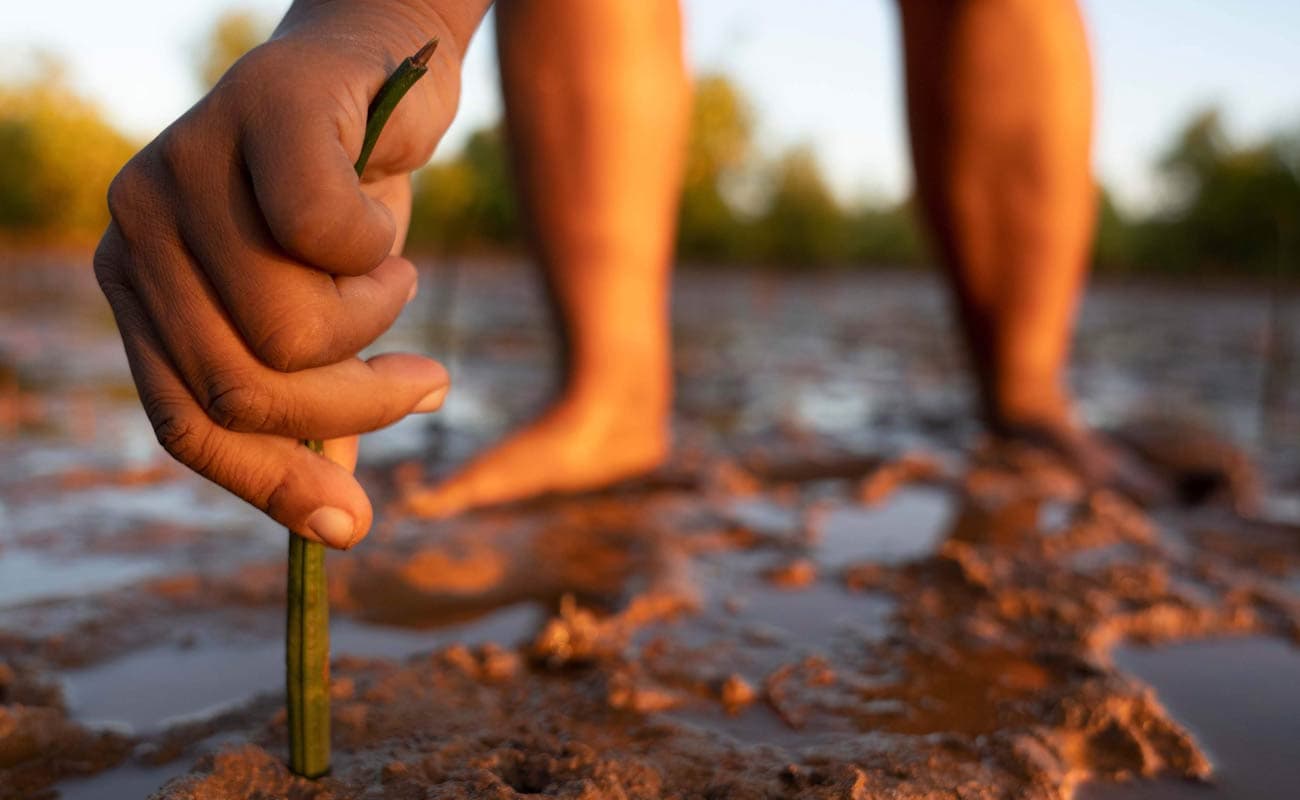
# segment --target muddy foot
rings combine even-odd
[[[481,454],[448,479],[431,486],[417,486],[403,495],[403,510],[425,518],[442,518],[473,508],[533,498],[550,493],[571,493],[597,489],[650,472],[664,461],[668,448],[667,423],[660,414],[639,416],[622,409],[560,401],[539,418]]]
[[[1048,455],[1077,477],[1085,489],[1109,489],[1120,493],[1142,506],[1149,507],[1172,500],[1171,487],[1162,481],[1140,458],[1102,433],[1091,430],[1071,420],[1058,423],[1013,425],[1004,425],[995,435],[994,448],[1007,454],[1014,463],[1020,454],[1037,452]]]

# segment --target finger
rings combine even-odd
[[[301,536],[337,548],[347,548],[363,537],[370,527],[373,513],[368,497],[348,470],[289,438],[229,432],[212,423],[189,394],[152,331],[142,306],[124,281],[100,277],[121,333],[132,375],[160,444],[176,459],[203,476],[229,490]],[[97,266],[97,274],[113,271]]]
[[[376,268],[361,276],[333,276],[295,260],[284,253],[268,231],[247,177],[237,166],[229,166],[218,174],[174,176],[183,192],[196,201],[179,207],[176,213],[185,244],[211,280],[237,329],[259,360],[280,372],[322,366],[355,355],[390,327],[415,292],[416,270],[410,262],[396,256],[384,256]]]
[[[325,271],[347,275],[363,275],[375,267],[391,249],[397,228],[390,210],[365,194],[340,137],[338,120],[326,105],[310,102],[280,105],[273,114],[259,115],[244,134],[241,148],[259,208],[274,239],[289,255]]]
[[[396,234],[390,254],[397,255],[402,252],[409,230],[413,189],[410,174],[400,174],[388,177],[381,180],[363,184],[363,190],[369,195],[385,205],[394,216],[396,227]]]
[[[331,365],[284,374],[261,363],[234,329],[201,269],[181,246],[155,240],[135,248],[131,286],[165,352],[193,396],[212,421],[228,430],[317,439],[347,436],[382,428],[411,413],[422,413],[439,409],[450,385],[447,373],[439,363],[415,354],[383,354],[364,361],[354,357]]]
[[[359,450],[359,437],[353,436],[323,441],[323,454],[327,458],[351,472],[355,472]]]

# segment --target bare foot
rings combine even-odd
[[[445,481],[430,487],[418,487],[404,495],[402,505],[407,512],[426,518],[441,518],[477,507],[531,498],[547,494],[594,490],[647,473],[662,463],[668,453],[667,413],[636,414],[617,404],[561,400],[537,419],[483,453]]]
[[[1137,457],[1112,442],[1103,434],[1091,430],[1077,422],[1068,414],[1052,420],[1001,424],[993,434],[1005,445],[1029,447],[1047,452],[1075,474],[1086,489],[1107,488],[1118,492],[1147,507],[1169,500],[1170,490]]]

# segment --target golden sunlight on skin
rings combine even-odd
[[[1074,320],[1087,267],[1096,214],[1096,189],[1091,171],[1092,75],[1085,30],[1075,0],[901,0],[910,134],[919,200],[950,283],[976,378],[984,420],[994,435],[1054,451],[1091,484],[1109,485],[1145,501],[1158,496],[1158,486],[1139,466],[1078,424],[1065,378]]]
[[[514,166],[537,257],[541,262],[565,347],[563,391],[557,401],[535,421],[486,452],[445,483],[409,494],[406,505],[417,514],[442,517],[469,507],[524,498],[548,492],[597,488],[654,469],[667,454],[671,377],[668,301],[673,239],[688,114],[689,88],[682,57],[680,12],[675,1],[609,3],[602,0],[560,1],[502,3],[497,9],[498,48]]]
[[[1059,426],[1071,424],[1064,375],[1076,306],[1085,273],[1095,214],[1095,192],[1090,166],[1092,111],[1091,70],[1083,26],[1074,0],[903,0],[901,5],[906,59],[909,121],[918,192],[933,237],[952,284],[979,384],[985,421],[996,431],[1012,431],[1023,425]]]
[[[669,338],[666,308],[675,193],[679,177],[686,91],[681,67],[678,11],[674,2],[627,4],[585,3],[581,13],[555,13],[551,2],[501,4],[498,11],[499,48],[511,140],[526,210],[566,343],[565,392],[552,408],[437,487],[416,489],[406,500],[411,511],[430,516],[446,516],[470,507],[558,491],[594,488],[647,471],[664,458],[670,394]],[[1071,332],[1094,223],[1095,191],[1090,169],[1092,110],[1091,69],[1082,21],[1073,0],[901,0],[913,157],[922,207],[948,273],[979,385],[984,416],[992,432],[1054,449],[1091,481],[1139,485],[1141,477],[1075,422],[1064,380]]]

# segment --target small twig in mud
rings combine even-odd
[[[295,774],[310,778],[321,777],[330,769],[330,726],[328,600],[323,544],[304,540],[291,532],[289,550],[286,646],[286,687],[289,736],[290,768]],[[428,70],[427,63],[439,43],[435,37],[401,63],[387,79],[370,105],[362,148],[354,167],[357,177],[361,176],[385,124],[402,97]],[[318,453],[323,453],[323,442],[307,439],[303,444]]]

